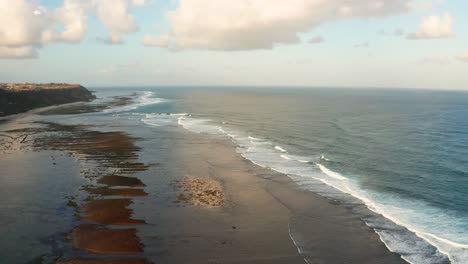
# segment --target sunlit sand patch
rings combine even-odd
[[[136,187],[144,187],[145,185],[142,181],[137,178],[133,177],[119,176],[104,176],[97,181],[97,183],[102,184],[104,184],[110,186],[117,186]]]
[[[131,217],[133,210],[126,208],[133,202],[129,199],[103,199],[99,200],[93,200],[89,201],[81,207],[84,212],[84,216],[80,219],[84,220],[89,221],[100,224],[111,225],[129,225],[142,224],[146,223],[142,220],[131,219]]]
[[[178,197],[178,201],[185,201],[193,205],[202,206],[214,207],[218,207],[223,205],[225,200],[223,188],[219,182],[210,179],[197,177],[185,177],[180,183],[180,188],[186,192],[187,192],[187,195],[181,193]]]
[[[85,188],[84,190],[91,194],[95,195],[110,196],[121,196],[130,197],[145,196],[148,194],[142,189],[122,188],[116,188],[100,187],[98,188]]]
[[[69,260],[56,262],[56,264],[149,264],[151,263],[144,259],[108,259],[110,260],[104,259],[76,259],[72,260]]]
[[[94,253],[105,254],[135,254],[143,252],[142,246],[136,234],[137,229],[113,229],[101,228],[95,225],[82,225],[75,228],[72,232],[71,237],[73,246],[78,249]]]

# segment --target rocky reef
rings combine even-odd
[[[10,84],[0,83],[0,117],[21,113],[38,108],[51,106],[82,101],[89,101],[95,99],[95,97],[89,90],[78,84],[55,83],[45,84],[32,84],[28,83],[22,84]]]

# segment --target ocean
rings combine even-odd
[[[378,233],[381,239],[391,251],[401,254],[404,259],[413,263],[468,263],[468,93],[447,91],[312,88],[308,89],[289,88],[201,87],[197,88],[139,88],[139,101],[131,106],[113,111],[128,111],[141,116],[142,126],[176,126],[211,137],[229,137],[237,146],[237,152],[246,159],[260,166],[283,173],[303,188],[332,199],[362,203],[381,217],[363,217],[364,221]]]

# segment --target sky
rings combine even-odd
[[[468,90],[468,1],[460,0],[213,0],[0,0],[0,82],[72,82],[91,87],[106,86],[266,86],[410,88],[456,90]]]

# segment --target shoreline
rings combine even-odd
[[[309,259],[310,263],[341,263],[345,262],[354,263],[407,263],[399,254],[391,252],[381,240],[377,233],[360,219],[357,215],[353,214],[346,204],[342,204],[302,189],[284,174],[263,168],[242,157],[236,150],[236,145],[228,139],[203,139],[204,135],[194,134],[189,137],[198,137],[197,141],[201,141],[200,146],[210,149],[211,154],[198,148],[196,156],[190,158],[199,161],[210,160],[210,166],[204,169],[209,175],[223,183],[226,188],[226,197],[237,197],[234,201],[237,205],[243,200],[238,198],[238,192],[243,192],[246,188],[265,192],[268,206],[281,207],[287,218],[280,223],[270,226],[270,232],[286,229],[288,237],[283,239],[287,240],[300,252],[299,256]],[[243,171],[242,175],[226,176],[227,171],[224,166],[239,169]],[[261,205],[257,205],[258,214],[268,219],[277,218],[275,214],[262,213]],[[252,193],[242,206],[254,206],[246,204],[257,200],[256,194]],[[312,241],[303,238],[305,245],[301,245],[301,238],[294,238],[293,232],[303,237],[313,238]],[[232,177],[242,177],[242,184],[236,186],[235,183],[241,181]],[[185,164],[195,164],[198,162],[187,160]],[[317,226],[315,228],[308,226],[313,223]],[[221,159],[221,164],[217,165],[217,159]],[[315,246],[310,248],[311,241]],[[214,176],[218,173],[225,175]],[[192,167],[190,171],[196,170]]]
[[[275,144],[271,138],[264,140],[265,135],[260,136],[240,130],[228,125],[225,128],[223,119],[209,119],[189,116],[179,118],[179,124],[189,131],[214,137],[225,137],[231,140],[236,150],[245,160],[258,166],[275,172],[284,176],[302,191],[307,191],[338,205],[347,203],[352,209],[354,216],[360,217],[363,223],[379,237],[379,243],[384,244],[387,250],[398,255],[408,263],[432,263],[447,264],[453,262],[457,264],[460,258],[453,258],[452,254],[464,254],[456,249],[451,251],[442,245],[435,243],[426,237],[430,235],[424,236],[410,225],[403,223],[373,207],[369,200],[355,194],[347,185],[339,185],[349,179],[318,164],[328,160],[322,155],[319,162],[305,154],[296,156],[292,152],[289,157],[284,154],[286,150]],[[318,174],[314,169],[316,165],[320,170]],[[267,146],[257,147],[262,143]],[[285,165],[285,159],[289,163]],[[291,161],[296,162],[291,165]],[[186,120],[188,122],[180,122]]]
[[[5,121],[13,120],[14,119],[18,119],[26,117],[30,115],[40,114],[47,111],[52,110],[63,107],[78,106],[82,104],[86,104],[88,102],[71,102],[73,103],[68,103],[55,105],[37,108],[29,110],[25,112],[4,116],[0,116],[0,122]]]
[[[301,189],[285,175],[257,166],[236,152],[236,146],[228,138],[216,138],[187,131],[179,126],[172,130],[159,130],[149,126],[142,127],[133,134],[119,128],[104,132],[82,127],[78,124],[70,125],[54,124],[40,121],[49,128],[36,128],[38,133],[45,133],[46,137],[30,135],[33,139],[18,143],[18,149],[28,154],[29,149],[20,146],[35,143],[38,154],[47,153],[46,149],[50,148],[70,156],[86,169],[88,160],[106,165],[101,169],[79,170],[79,175],[86,183],[79,188],[81,196],[67,201],[79,213],[70,230],[70,242],[73,250],[79,249],[79,253],[67,253],[56,263],[102,263],[117,259],[115,254],[132,253],[134,263],[186,263],[188,258],[193,263],[305,263],[305,258],[314,263],[406,263],[399,255],[389,251],[375,232],[351,212],[347,205],[338,203]],[[223,197],[224,202],[193,203],[177,197],[187,190],[174,184],[186,177],[208,180],[213,183],[216,197]],[[44,173],[60,173],[50,169],[56,166],[56,159],[51,159],[49,165],[38,170]],[[116,241],[106,240],[104,244],[99,244],[98,239],[104,233]],[[27,124],[22,123],[21,128],[31,134]],[[111,231],[114,225],[121,225],[118,232]],[[104,253],[107,258],[96,257],[96,253]],[[115,175],[115,170],[108,168],[118,168],[122,174]],[[76,109],[70,112],[65,108],[61,113],[75,113]],[[127,246],[117,241],[130,241]],[[105,246],[113,242],[115,247]],[[47,120],[45,116],[38,119]]]
[[[12,120],[17,119],[25,118],[31,115],[64,115],[86,113],[98,112],[105,109],[116,106],[126,105],[131,103],[132,99],[128,97],[115,97],[112,101],[108,102],[97,103],[88,101],[81,101],[54,105],[32,109],[25,112],[4,116],[0,116],[0,123]]]

